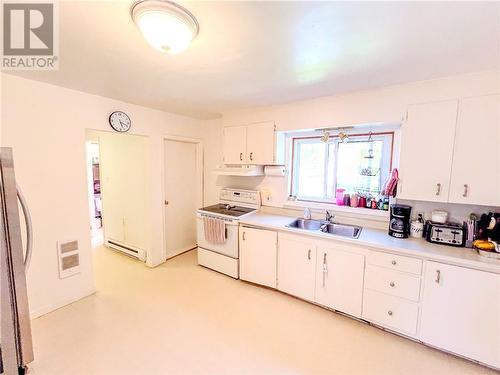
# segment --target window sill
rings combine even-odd
[[[381,221],[389,221],[389,211],[359,207],[342,206],[331,203],[327,203],[304,201],[296,200],[298,201],[287,201],[284,205],[285,208],[299,209],[300,208],[308,208],[314,211],[322,211],[327,210],[332,211],[340,216],[361,217],[365,217],[370,220]]]

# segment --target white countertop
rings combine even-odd
[[[320,232],[285,227],[297,218],[296,217],[284,216],[257,212],[239,219],[240,224],[291,233],[305,235],[328,240],[347,242],[355,245],[372,247],[387,252],[443,262],[500,274],[500,260],[491,259],[480,256],[475,250],[467,248],[433,244],[421,239],[412,238],[404,239],[399,239],[389,236],[385,230],[367,228],[363,228],[358,239],[349,238]]]

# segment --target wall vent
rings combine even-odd
[[[80,267],[79,248],[77,240],[73,240],[69,241],[59,242],[57,244],[59,264],[59,277],[62,279],[80,273]]]

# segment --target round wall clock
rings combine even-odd
[[[111,126],[115,131],[120,132],[127,132],[131,127],[131,121],[129,116],[125,113],[121,111],[114,111],[109,117],[109,122]]]

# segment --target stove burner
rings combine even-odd
[[[237,217],[253,212],[255,209],[226,204],[218,204],[202,208],[199,210],[215,214],[219,214],[228,216]]]

